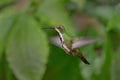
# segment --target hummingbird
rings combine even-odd
[[[91,39],[83,37],[75,38],[70,39],[69,41],[64,38],[63,35],[62,31],[64,30],[63,26],[57,26],[53,27],[49,27],[49,29],[53,29],[57,32],[58,36],[50,37],[49,40],[55,45],[61,48],[69,55],[75,56],[80,58],[85,64],[90,64],[87,59],[86,59],[82,53],[79,49],[79,47],[92,43],[96,42],[97,40],[98,42],[98,38],[96,39]]]

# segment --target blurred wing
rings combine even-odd
[[[61,48],[62,48],[62,46],[59,36],[53,36],[55,37],[50,37],[49,39],[51,43]]]
[[[98,38],[96,39],[92,39],[81,37],[80,38],[74,39],[72,43],[72,49],[74,49],[85,45],[93,43],[99,40]]]

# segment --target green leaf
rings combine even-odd
[[[4,47],[6,42],[7,36],[11,27],[13,23],[14,17],[12,16],[2,16],[4,17],[0,17],[0,58],[3,52]]]
[[[120,53],[120,44],[119,46],[115,52],[115,55],[113,57],[114,59],[113,60],[112,71],[111,69],[112,76],[112,80],[120,80],[120,62],[119,64],[120,58],[119,59]]]
[[[105,61],[103,66],[101,70],[102,70],[101,75],[101,80],[106,80],[106,79],[110,80],[111,79],[110,75],[111,77],[111,68],[112,62],[113,56],[112,58],[113,54],[113,48],[111,38],[109,34],[107,34],[106,41],[104,42],[106,42],[104,46],[104,51],[105,49],[104,53],[105,51]],[[103,73],[104,73],[104,74],[103,75]]]
[[[6,50],[7,60],[10,66],[10,67],[15,75],[19,80],[41,80],[46,68],[47,59],[48,55],[48,47],[45,35],[39,28],[37,24],[32,18],[26,15],[25,16],[21,16],[19,17],[17,22],[12,31],[10,37],[9,35],[9,39]]]
[[[0,66],[1,64],[0,69],[0,80],[15,80],[12,72],[6,60],[6,58],[5,54],[3,54],[1,59],[0,60]]]

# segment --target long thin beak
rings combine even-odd
[[[54,27],[49,27],[51,26],[47,27],[41,27],[41,29],[54,29]]]

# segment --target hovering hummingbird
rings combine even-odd
[[[61,26],[57,26],[55,27],[49,27],[49,29],[53,29],[57,32],[58,36],[52,37],[50,39],[51,42],[55,45],[63,49],[67,54],[72,55],[78,57],[86,64],[90,64],[87,60],[79,50],[79,46],[80,47],[84,45],[92,43],[98,41],[98,39],[90,39],[82,37],[70,40],[69,42],[65,40],[62,33],[63,29],[63,27]]]

